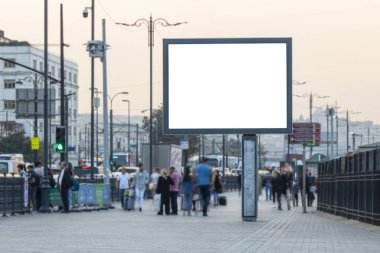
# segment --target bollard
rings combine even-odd
[[[11,216],[15,216],[15,205],[14,207],[15,203],[15,181],[14,174],[13,172],[11,173],[12,177],[12,211]]]
[[[3,215],[1,216],[6,217],[7,217],[6,212],[8,198],[7,200],[6,184],[7,183],[6,174],[7,173],[3,173],[4,176],[3,183],[4,181],[3,188],[4,186],[3,191],[3,196],[4,200],[3,209]]]

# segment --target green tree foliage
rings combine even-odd
[[[154,144],[158,143],[165,144],[171,144],[180,145],[180,140],[184,138],[184,135],[163,135],[163,114],[162,105],[157,108],[158,109],[153,109],[152,113],[153,115],[152,120],[153,118],[152,124],[153,130],[152,128],[153,142]],[[193,155],[198,154],[199,150],[199,136],[190,135],[188,136],[189,142],[189,158]],[[149,118],[145,115],[142,120],[142,128],[149,132]]]
[[[6,137],[2,138],[0,141],[0,153],[16,153],[23,154],[24,156],[24,160],[27,161],[33,161],[34,159],[34,152],[31,148],[31,139],[28,137],[26,137],[24,132],[14,132],[16,133],[11,133]],[[37,156],[39,161],[42,161],[43,151],[42,153],[42,148],[43,144],[41,142],[40,144],[40,148],[38,151],[38,156]]]

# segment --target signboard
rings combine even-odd
[[[31,150],[39,150],[39,138],[37,137],[32,137],[31,140]]]
[[[182,150],[178,148],[172,147],[171,150],[170,165],[175,167],[178,172],[182,171],[181,170],[182,162]]]
[[[187,139],[181,139],[180,143],[182,151],[183,150],[188,150],[189,148],[189,140]]]
[[[163,61],[164,95],[163,100],[164,134],[217,134],[290,133],[292,128],[292,38],[234,38],[216,39],[205,38],[203,39],[163,39]],[[196,103],[184,103],[184,98],[195,99]],[[231,98],[236,98],[231,104]]]
[[[301,154],[286,154],[286,156],[285,160],[288,162],[294,162],[299,160],[303,160],[303,155]]]
[[[320,142],[321,138],[320,134],[321,132],[321,128],[320,123],[293,123],[293,133],[291,134],[289,139],[289,143],[294,144],[301,144],[309,146],[319,146],[321,141]]]
[[[44,89],[16,89],[16,118],[19,119],[30,118],[34,118],[36,114],[38,118],[44,118]],[[56,99],[55,89],[48,89],[48,95],[50,98],[48,102],[49,106],[48,107],[48,117],[54,117],[56,113],[55,111],[56,107],[55,105]],[[35,112],[35,92],[37,92],[37,109]]]

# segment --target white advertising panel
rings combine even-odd
[[[227,133],[286,133],[291,132],[292,91],[291,62],[291,38],[279,39],[164,39],[164,130],[166,134]]]

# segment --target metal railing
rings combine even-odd
[[[318,175],[318,210],[321,211],[371,224],[380,225],[380,203],[378,195],[380,191],[380,149],[376,149],[367,152],[359,153],[349,157],[343,157],[325,162],[319,164]]]

